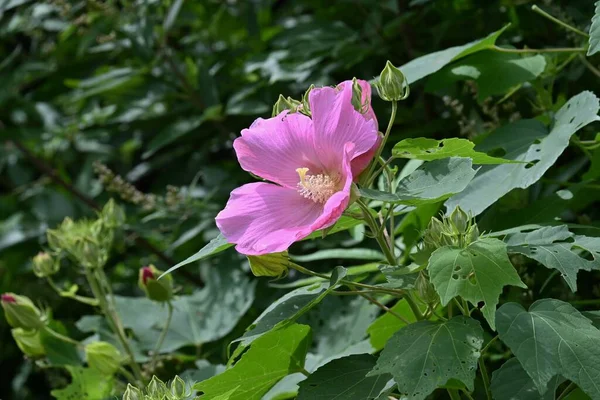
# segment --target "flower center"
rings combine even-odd
[[[325,174],[311,175],[307,175],[309,168],[298,168],[296,171],[300,178],[298,185],[298,192],[304,197],[312,200],[317,203],[325,203],[332,195],[338,191],[337,187],[338,185],[338,179]]]

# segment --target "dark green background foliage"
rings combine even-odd
[[[45,244],[45,229],[54,227],[65,217],[79,218],[93,215],[93,208],[114,197],[127,209],[127,229],[118,237],[107,267],[116,291],[121,296],[142,295],[136,285],[138,267],[152,263],[164,270],[194,253],[217,235],[214,219],[233,188],[253,179],[237,165],[231,141],[258,116],[268,116],[279,93],[299,98],[310,84],[327,85],[355,77],[369,80],[378,75],[388,59],[399,66],[423,55],[480,39],[510,23],[496,44],[531,48],[584,46],[586,41],[531,12],[532,0],[251,0],[245,1],[181,0],[0,0],[0,292],[21,292],[49,309],[72,335],[82,340],[86,335],[76,323],[90,308],[59,297],[31,272],[31,259]],[[413,137],[445,138],[464,137],[477,142],[492,130],[519,118],[532,118],[560,108],[566,100],[586,89],[598,93],[598,79],[577,58],[560,70],[568,55],[538,55],[533,74],[503,76],[499,66],[508,58],[485,64],[500,54],[487,50],[455,63],[480,66],[484,72],[475,81],[446,69],[429,80],[411,84],[411,98],[401,103],[388,145]],[[488,232],[525,224],[549,222],[558,217],[581,228],[576,233],[598,237],[600,185],[588,182],[600,176],[600,150],[586,151],[573,142],[541,180],[526,189],[514,189],[479,216],[480,230]],[[189,345],[178,350],[172,363],[162,373],[165,380],[194,366],[195,354],[215,364],[227,363],[227,346],[274,300],[286,292],[269,286],[267,279],[251,278],[252,284],[237,276],[255,296],[241,296],[231,313],[233,326],[201,339],[202,348]],[[70,378],[58,369],[41,370],[18,351],[4,319],[0,318],[0,399],[48,399],[50,388],[63,387]],[[580,271],[576,295],[558,275],[516,252],[511,259],[529,290],[510,287],[500,301],[517,300],[527,307],[539,298],[552,297],[569,301],[582,311],[587,308],[578,300],[599,298],[598,272]],[[538,6],[586,31],[595,10],[591,0],[540,0]],[[319,241],[305,241],[291,248],[293,254],[353,246],[362,238],[354,230]],[[173,275],[183,294],[208,281],[207,290],[218,290],[218,279],[190,264]],[[201,265],[248,271],[246,260],[231,250],[205,261]],[[58,282],[84,284],[74,265],[64,262]],[[425,226],[417,220],[405,223],[405,244],[416,240]],[[316,335],[335,337],[335,329],[322,323],[328,310],[323,306],[322,314],[305,317],[323,327]],[[315,270],[328,271],[340,263],[334,259],[305,263]],[[383,126],[390,108],[374,95],[373,105]],[[98,160],[123,178],[106,185],[108,171],[94,166]],[[594,125],[577,132],[580,140],[594,140]],[[438,208],[430,207],[424,214],[434,215]],[[520,88],[499,102],[518,83]],[[322,338],[319,347],[332,348]],[[367,327],[373,316],[363,316]],[[491,360],[499,368],[503,360]]]

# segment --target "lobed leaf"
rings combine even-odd
[[[485,153],[479,152],[474,150],[475,144],[466,139],[458,138],[453,138],[438,140],[427,138],[409,138],[401,141],[396,144],[392,150],[392,154],[396,157],[416,159],[429,161],[453,157],[464,157],[472,159],[473,164],[494,164],[515,163],[515,161],[490,156]]]
[[[589,46],[587,56],[593,55],[600,51],[600,1],[595,3],[595,13],[592,18],[592,22],[590,27],[589,36]]]

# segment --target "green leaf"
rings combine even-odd
[[[61,340],[44,330],[40,331],[40,341],[46,351],[46,356],[50,364],[54,366],[80,366],[82,363],[77,347],[73,344]],[[63,335],[69,336],[61,323],[53,320],[50,324],[51,329]]]
[[[592,92],[583,92],[569,100],[557,113],[554,120],[553,127],[549,134],[543,124],[536,120],[521,120],[503,127],[495,131],[483,141],[481,145],[477,146],[477,150],[485,152],[495,151],[499,149],[505,152],[504,158],[514,160],[527,162],[527,164],[510,164],[482,167],[475,177],[463,191],[449,199],[445,204],[448,210],[453,210],[457,205],[476,216],[511,190],[517,188],[527,188],[540,179],[543,175],[556,161],[560,155],[569,144],[570,137],[584,126],[599,119],[597,115],[600,108],[599,100]]]
[[[178,15],[183,4],[183,0],[174,0],[171,6],[163,23],[163,34],[166,35],[176,21]]]
[[[472,159],[451,157],[428,162],[400,181],[395,193],[382,192],[377,190],[364,188],[360,189],[361,195],[368,199],[410,205],[419,205],[440,202],[463,190],[473,178],[477,172],[472,169]]]
[[[113,383],[113,378],[105,375],[93,369],[78,367],[66,366],[72,378],[72,382],[65,388],[51,391],[51,395],[58,400],[103,400],[110,396]]]
[[[442,323],[422,321],[409,325],[399,330],[387,343],[378,360],[375,368],[368,376],[384,374],[391,374],[398,386],[399,392],[410,399],[424,399],[436,389],[443,386],[451,379],[455,379],[463,383],[469,390],[473,390],[477,365],[483,340],[483,331],[478,321],[463,316],[459,316]]]
[[[307,262],[330,259],[361,260],[384,260],[385,256],[379,251],[371,249],[361,248],[350,248],[348,249],[332,249],[320,250],[308,255],[291,255],[292,260],[300,262]]]
[[[366,377],[367,373],[372,370],[376,363],[376,357],[366,354],[354,355],[334,360],[320,367],[305,380],[300,383],[297,400],[330,400],[334,399],[353,400],[369,400],[377,398],[379,394],[391,377],[384,375]]]
[[[491,390],[495,400],[554,400],[556,390],[561,383],[564,382],[564,378],[556,375],[552,380],[549,388],[541,397],[531,378],[524,370],[517,358],[511,358],[502,365],[501,368],[493,372],[491,382]]]
[[[509,347],[533,381],[540,394],[544,394],[553,377],[560,375],[576,384],[591,397],[596,399],[600,398],[600,368],[600,331],[586,318],[568,303],[552,299],[537,300],[527,311],[520,305],[515,303],[507,303],[498,309],[497,314],[499,338]]]
[[[409,83],[413,83],[421,79],[438,71],[451,62],[483,50],[489,49],[493,48],[497,39],[510,25],[506,26],[482,39],[460,46],[452,47],[445,50],[432,53],[426,55],[415,59],[400,67],[400,69],[407,79]]]
[[[589,46],[587,56],[590,56],[600,51],[600,1],[595,3],[595,13],[592,19],[592,23],[590,27],[589,36]]]
[[[456,138],[452,138],[440,140],[425,138],[409,138],[401,141],[396,144],[392,150],[394,157],[416,159],[429,161],[453,157],[463,157],[472,159],[473,164],[493,164],[514,163],[515,161],[489,156],[487,154],[475,151],[474,148],[475,144],[466,139]]]
[[[541,75],[546,66],[546,61],[543,55],[536,55],[525,57],[520,55],[491,51],[485,51],[473,55],[463,60],[448,66],[431,78],[427,83],[427,90],[433,91],[442,89],[459,80],[474,80],[477,84],[478,100],[482,101],[493,95],[501,95],[509,92],[512,88],[534,79]]]
[[[577,275],[580,270],[600,270],[600,238],[575,235],[569,231],[566,225],[551,227],[544,227],[528,232],[519,232],[508,235],[504,240],[509,253],[519,253],[537,261],[548,268],[558,270],[566,281],[573,292],[577,291]],[[581,249],[585,250],[594,257],[590,260],[582,257]]]
[[[414,289],[415,287],[416,281],[419,275],[418,272],[421,268],[415,264],[405,267],[389,266],[391,265],[381,264],[379,269],[386,279],[387,283],[380,284],[380,286],[397,289]]]
[[[286,325],[294,322],[316,305],[331,292],[346,275],[346,269],[342,267],[337,267],[333,272],[329,283],[324,282],[309,286],[296,289],[286,294],[270,305],[253,323],[242,337],[233,342],[241,341],[240,349],[245,347],[269,331],[278,329]]]
[[[188,345],[199,345],[219,339],[228,334],[253,303],[256,282],[249,279],[244,272],[235,266],[228,266],[222,265],[217,268],[209,267],[202,270],[203,276],[206,286],[189,296],[180,296],[173,301],[174,310],[171,324],[161,348],[161,353],[172,352],[181,347]],[[118,311],[121,316],[124,326],[133,330],[142,347],[146,349],[153,349],[156,343],[156,339],[162,330],[167,317],[167,310],[165,306],[144,298],[138,298],[115,296]]]
[[[579,388],[575,388],[575,389],[568,393],[563,399],[564,400],[591,400],[591,397],[586,394]]]
[[[302,371],[305,359],[310,343],[310,327],[303,325],[294,324],[286,328],[271,332],[255,340],[250,348],[234,366],[221,374],[195,385],[195,389],[202,393],[201,399],[206,400],[215,399],[229,392],[230,394],[222,399],[234,400],[259,400],[274,385],[281,379],[289,374]],[[237,389],[231,393],[233,388]]]
[[[506,244],[495,238],[482,238],[472,243],[465,248],[447,246],[437,249],[430,257],[428,267],[431,280],[440,297],[441,302],[445,307],[455,296],[460,296],[477,306],[479,302],[483,302],[482,312],[492,329],[495,329],[495,310],[504,286],[511,285],[526,288],[507,256]]]
[[[376,351],[382,350],[387,342],[393,335],[396,332],[406,325],[406,323],[390,313],[386,312],[378,318],[368,327],[367,332],[369,335],[369,339],[371,344]],[[411,323],[413,323],[417,321],[408,304],[404,299],[400,299],[391,309],[394,313],[398,314]]]

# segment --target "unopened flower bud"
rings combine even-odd
[[[113,199],[110,199],[103,208],[100,214],[100,218],[106,228],[112,229],[116,228],[124,224],[125,220],[125,215],[123,209],[117,205]]]
[[[22,328],[26,330],[40,330],[45,324],[43,316],[41,312],[33,303],[29,298],[11,293],[6,293],[1,295],[1,305],[4,310],[7,321],[12,328]]]
[[[363,101],[363,97],[362,88],[359,83],[358,83],[356,78],[353,78],[352,83],[352,97],[351,102],[355,110],[359,112],[360,113],[366,112],[366,110],[364,110]]]
[[[89,344],[85,346],[85,354],[87,362],[90,368],[92,368],[102,373],[102,374],[112,376],[119,369],[122,360],[122,356],[118,349],[110,343],[100,341]]]
[[[298,107],[302,104],[299,101],[295,100],[290,97],[285,98],[284,96],[280,94],[278,99],[276,103],[275,103],[273,107],[272,116],[274,117],[278,115],[283,111],[288,110],[293,113],[297,111]]]
[[[169,391],[166,386],[165,383],[155,376],[154,375],[147,387],[147,392],[149,396],[154,399],[155,398],[161,399],[168,394]]]
[[[124,394],[123,395],[122,400],[144,400],[144,396],[141,390],[136,387],[131,385],[132,384],[128,384],[127,388]]]
[[[467,243],[472,243],[478,240],[480,233],[477,224],[473,224],[468,230],[465,235],[465,236]]]
[[[454,228],[455,234],[464,234],[467,230],[469,226],[471,217],[459,207],[458,205],[449,217],[449,220],[452,224]]]
[[[178,376],[176,376],[171,383],[171,394],[177,399],[183,399],[189,396],[189,395],[186,390],[186,385],[184,381]]]
[[[162,273],[163,272],[157,269],[152,265],[150,265],[139,269],[139,276],[138,285],[146,294],[149,299],[159,302],[167,302],[171,300],[173,296],[173,281],[171,275],[167,275],[158,280]]]
[[[33,358],[44,356],[46,352],[41,342],[40,336],[40,332],[35,330],[25,330],[21,328],[16,328],[11,330],[11,333],[17,345],[22,352],[27,356]]]
[[[247,256],[251,270],[255,276],[264,276],[281,277],[288,273],[288,265],[291,264],[287,251],[262,255]]]
[[[416,283],[416,287],[420,297],[426,304],[433,305],[439,302],[439,296],[435,290],[434,286],[431,283],[428,278],[424,273],[420,273],[417,279]]]
[[[410,93],[408,81],[402,72],[389,61],[387,61],[385,67],[381,73],[379,79],[375,85],[381,98],[386,101],[398,101],[406,99]]]
[[[44,278],[52,275],[58,272],[60,266],[59,261],[54,259],[51,255],[45,252],[39,252],[33,259],[33,271],[36,276],[40,278]]]

